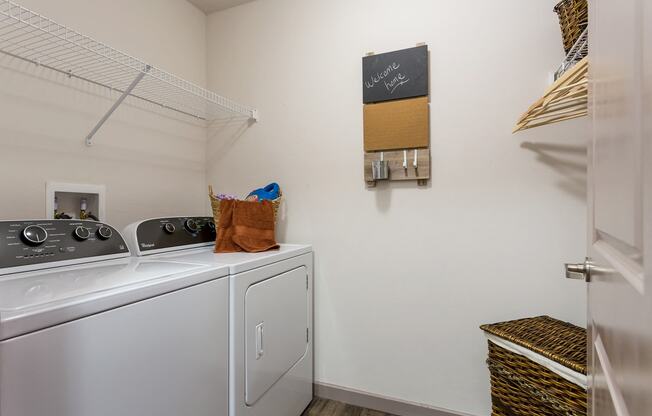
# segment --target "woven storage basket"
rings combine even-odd
[[[214,222],[217,227],[219,224],[220,215],[221,199],[217,198],[214,193],[212,186],[209,186],[209,196],[213,213]],[[272,203],[274,211],[274,218],[276,222],[278,219],[278,213],[282,198],[282,193],[283,192],[279,191],[279,196],[277,199],[270,201]]]
[[[588,0],[563,0],[555,6],[554,10],[558,16],[561,29],[565,53],[568,53],[577,40],[588,25]]]
[[[489,340],[489,354],[487,362],[490,370],[491,381],[492,415],[505,416],[585,416],[587,411],[587,395],[585,387],[574,383],[525,356],[503,347]],[[486,333],[507,341],[506,345],[516,345],[563,366],[575,373],[586,375],[586,331],[582,328],[545,316],[480,326]]]

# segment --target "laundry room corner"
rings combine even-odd
[[[3,54],[0,58],[0,71],[4,80],[0,88],[0,111],[4,115],[0,120],[0,171],[4,178],[20,178],[20,180],[4,180],[0,186],[0,210],[5,218],[46,218],[46,182],[59,182],[106,187],[108,221],[120,228],[139,217],[174,214],[181,212],[198,215],[207,214],[205,166],[206,129],[203,121],[183,115],[169,115],[166,110],[156,105],[128,99],[93,137],[93,146],[85,146],[85,138],[121,94],[109,90]],[[186,2],[175,0],[130,2],[125,0],[106,2],[71,0],[56,1],[24,0],[21,4],[74,29],[183,76],[200,85],[205,85],[205,14]]]

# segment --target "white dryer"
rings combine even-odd
[[[41,221],[0,221],[0,393],[0,416],[141,416],[145,415],[172,416],[187,414],[206,416],[226,415],[228,409],[228,267],[219,268],[185,262],[133,258],[119,233],[107,225],[90,221],[68,220],[45,220]]]
[[[313,255],[311,246],[282,244],[280,249],[259,253],[239,253],[217,254],[213,252],[215,228],[210,218],[175,217],[148,220],[128,226],[124,233],[133,255],[162,260],[198,263],[220,267],[224,265],[229,267],[230,297],[229,404],[230,416],[299,416],[311,402],[313,395]]]

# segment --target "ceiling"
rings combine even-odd
[[[247,3],[254,0],[187,0],[196,6],[203,11],[208,14],[217,11],[222,10],[242,4]]]

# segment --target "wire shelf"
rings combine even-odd
[[[556,70],[554,78],[556,80],[560,78],[565,72],[588,55],[588,28],[585,28],[581,35],[570,49],[560,67]]]
[[[112,112],[128,95],[188,115],[208,121],[223,117],[227,114],[257,119],[257,111],[250,107],[242,105],[188,81],[182,79],[84,35],[8,0],[0,0],[0,52],[100,86],[115,90],[123,95],[106,117],[110,116]],[[104,118],[97,127],[102,125]]]

